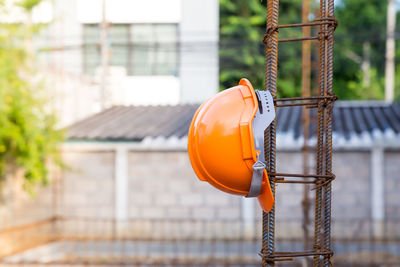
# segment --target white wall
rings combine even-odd
[[[128,105],[128,104],[132,105],[174,105],[179,104],[180,98],[180,83],[178,78],[173,76],[155,76],[150,78],[146,76],[127,76],[124,82],[125,95],[123,104]]]
[[[184,0],[182,7],[182,21],[180,25],[180,40],[181,44],[180,69],[180,76],[182,89],[181,92],[181,102],[186,103],[198,103],[203,101],[218,92],[219,80],[218,44],[219,36],[219,4],[218,0],[205,0],[201,1],[195,0]]]
[[[178,23],[181,19],[181,1],[187,1],[185,0],[153,0],[149,1],[139,0],[106,0],[106,15],[107,21],[114,23]],[[78,19],[80,23],[98,23],[101,21],[102,7],[102,0],[78,0]]]

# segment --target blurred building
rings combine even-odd
[[[33,12],[33,23],[50,23],[35,40],[37,52],[42,64],[40,71],[48,85],[53,100],[54,108],[57,110],[63,126],[99,111],[102,107],[109,107],[113,105],[148,105],[194,103],[199,103],[217,92],[219,84],[218,55],[219,23],[219,0],[155,0],[151,1],[135,0],[55,0],[42,2]],[[9,8],[13,11],[1,19],[8,22],[23,21],[27,17],[17,8]],[[102,47],[106,52],[106,56],[102,58]],[[107,37],[102,43],[102,34]],[[106,6],[103,13],[103,1]],[[101,27],[102,21],[106,27]]]

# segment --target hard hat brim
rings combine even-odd
[[[264,212],[270,212],[273,207],[274,203],[274,199],[271,188],[269,182],[268,176],[266,170],[264,170],[264,177],[267,179],[263,179],[263,183],[262,190],[261,194],[257,197],[260,205]]]
[[[274,198],[270,185],[268,176],[266,171],[264,168],[264,173],[261,192],[259,196],[257,197],[260,205],[263,210],[263,211],[268,212],[271,210],[274,204]],[[253,120],[257,110],[259,108],[256,94],[251,82],[246,79],[241,79],[241,80],[238,85],[242,85],[248,87],[253,99],[255,106],[255,108],[252,115],[252,120]],[[257,157],[257,153],[258,153],[256,149],[254,139],[253,139],[251,143],[251,153],[253,162],[251,163],[253,164],[258,160]],[[252,137],[254,136],[253,129],[251,125],[249,128]]]

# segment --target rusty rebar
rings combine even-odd
[[[263,240],[261,253],[263,266],[275,266],[275,262],[302,256],[313,256],[313,266],[320,266],[322,255],[325,267],[331,266],[331,258],[333,254],[331,250],[331,181],[336,178],[332,172],[332,135],[333,127],[332,123],[333,109],[333,103],[338,99],[333,93],[333,36],[338,23],[334,16],[334,0],[321,0],[319,18],[311,22],[305,22],[296,24],[278,25],[279,0],[267,0],[267,19],[266,32],[262,40],[266,46],[266,59],[265,90],[270,90],[274,98],[276,107],[302,106],[306,108],[318,108],[317,129],[317,144],[315,149],[316,161],[316,174],[308,174],[306,166],[303,174],[288,174],[276,172],[276,121],[266,130],[264,147],[271,186],[274,196],[276,183],[288,183],[315,184],[315,219],[313,252],[307,255],[303,252],[282,254],[274,252],[275,236],[275,206],[269,214],[263,213]],[[278,42],[305,41],[318,40],[319,44],[319,50],[318,95],[311,97],[304,93],[302,97],[284,98],[277,99],[277,70]],[[311,31],[303,31],[303,37],[278,40],[279,29],[301,27],[319,26],[318,36],[307,36]],[[303,136],[308,139],[309,135],[309,121],[303,117]],[[305,156],[310,150],[309,145],[305,142],[303,150]],[[306,180],[285,180],[285,177],[303,178]],[[279,103],[288,101],[292,103]],[[322,241],[321,234],[324,237]]]
[[[319,40],[320,38],[320,36],[310,36],[308,37],[291,38],[280,39],[279,41],[280,43],[291,42],[304,41],[308,41]]]
[[[277,71],[278,41],[278,33],[277,29],[279,16],[279,0],[267,0],[267,13],[266,28],[267,34],[263,40],[266,46],[265,55],[266,59],[265,80],[265,90],[269,90],[275,100],[277,96]],[[267,214],[263,212],[263,230],[262,253],[270,256],[274,256],[275,226],[275,202],[272,210]],[[276,166],[275,162],[276,152],[276,119],[271,125],[270,125],[265,133],[265,159],[267,163],[268,171],[275,172]],[[262,265],[276,266],[274,262],[268,261],[267,257],[262,257]],[[275,198],[275,183],[272,179],[270,183],[273,194]]]
[[[317,134],[316,169],[317,174],[321,175],[323,174],[324,142],[325,133],[324,130],[324,121],[325,110],[323,105],[319,105],[318,109],[317,130]],[[321,249],[320,242],[320,238],[322,214],[322,188],[318,186],[318,182],[315,195],[315,215],[314,238],[314,250],[317,251]],[[325,49],[326,45],[325,42],[326,42],[325,38],[321,38],[319,42],[319,96],[325,96],[326,80],[326,53]],[[320,19],[324,19],[326,16],[326,0],[320,0]],[[320,266],[320,257],[314,255],[313,262],[314,267]],[[323,37],[327,26],[323,25],[320,25],[320,35]]]
[[[310,102],[305,102],[303,103],[298,103],[282,104],[277,104],[274,106],[278,108],[283,107],[300,106],[304,106],[308,108],[318,108],[318,103]]]
[[[283,98],[279,98],[275,99],[275,102],[292,101],[312,100],[321,100],[326,101],[328,100],[333,101],[337,100],[337,96],[333,95],[329,95],[325,96],[313,96],[299,97]]]
[[[284,173],[280,173],[272,172],[268,174],[271,177],[283,176],[286,177],[305,178],[311,178],[328,179],[334,179],[335,177],[335,175],[331,174],[317,175],[319,174],[302,174]]]
[[[331,181],[328,181],[324,186],[324,243],[323,250],[331,250]],[[336,25],[327,25],[328,36],[327,41],[327,49],[326,53],[327,59],[326,66],[327,64],[326,78],[327,84],[326,91],[327,95],[333,95],[333,57],[334,35]],[[331,173],[332,169],[332,144],[333,122],[333,103],[328,103],[327,107],[326,136],[326,145],[325,168],[325,173]],[[328,18],[334,18],[334,0],[328,0],[327,15]],[[324,256],[324,267],[328,267],[331,266],[331,255]]]
[[[308,98],[311,93],[311,42],[303,42],[302,47],[302,98]],[[308,140],[310,136],[310,113],[306,106],[302,111],[302,121],[303,143],[302,151],[303,165],[303,171],[304,175],[308,175],[310,171],[309,160],[310,148],[309,150]],[[301,205],[303,214],[302,226],[303,230],[303,250],[309,249],[309,238],[310,210],[311,204],[309,194],[309,184],[304,184],[303,189],[303,196]],[[308,21],[308,17],[311,11],[311,0],[302,0],[302,22]],[[318,21],[311,23],[302,23],[302,32],[303,36],[307,36],[311,35],[311,28],[306,26],[314,26],[312,24],[328,23],[323,21]],[[306,258],[305,261],[305,266],[309,266]]]

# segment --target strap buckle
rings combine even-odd
[[[253,164],[252,169],[253,167],[253,172],[252,179],[248,195],[245,197],[250,198],[257,197],[261,194],[262,184],[263,174],[265,167],[266,169],[266,165],[267,164],[263,163],[259,158],[257,162]]]

